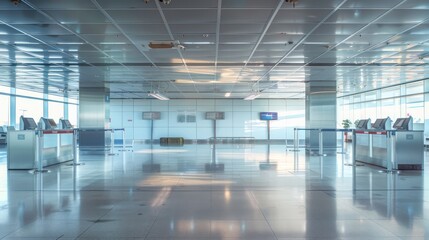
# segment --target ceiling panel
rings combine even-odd
[[[167,5],[150,0],[147,4],[142,0],[80,0],[68,1],[46,0],[25,0],[16,6],[9,1],[0,1],[0,85],[9,85],[13,82],[18,82],[18,87],[34,91],[48,89],[58,96],[60,88],[70,88],[70,95],[76,96],[78,86],[109,86],[113,97],[134,98],[147,98],[147,92],[155,87],[161,89],[169,98],[224,98],[225,92],[232,91],[232,98],[242,98],[256,88],[262,92],[264,98],[304,98],[305,82],[314,81],[330,84],[336,80],[340,92],[362,91],[403,81],[418,80],[428,76],[429,36],[429,2],[418,0],[409,0],[400,5],[401,0],[384,1],[362,0],[343,0],[299,1],[295,6],[282,0],[264,0],[228,1],[208,0],[173,0]],[[149,49],[149,42],[158,40],[173,41],[173,49]],[[185,49],[179,49],[177,44],[183,45]]]

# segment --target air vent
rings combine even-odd
[[[178,41],[151,41],[146,45],[151,49],[184,49],[185,47]]]

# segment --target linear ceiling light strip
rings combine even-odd
[[[47,13],[42,10],[28,1],[29,0],[21,0],[22,2],[26,4],[31,8],[49,19],[65,30],[71,33],[75,36],[79,38],[102,54],[120,65],[125,68],[130,72],[140,77],[144,77],[140,74],[139,74],[128,67],[105,52],[94,44],[92,43],[80,34],[75,32],[54,18]]]
[[[164,25],[170,37],[170,40],[174,41],[175,40],[173,35],[169,26],[169,24],[160,5],[159,1],[155,1],[157,8],[164,23]],[[181,59],[188,74],[190,80],[193,82],[193,80],[189,69],[180,49],[178,48],[177,47],[177,51]],[[199,92],[195,84],[193,84],[194,88],[195,89],[198,96],[199,96]],[[185,95],[181,92],[181,93],[183,96]]]
[[[218,0],[217,13],[216,32],[215,52],[214,71],[214,81],[217,81],[217,73],[219,49],[220,34],[220,30],[221,14],[222,0]]]
[[[91,1],[97,8],[121,33],[126,38],[130,41],[145,58],[155,67],[158,68],[158,66],[150,59],[148,55],[144,53],[142,46],[138,44],[126,33],[125,32],[113,18],[106,12],[96,0],[91,0]]]
[[[244,70],[247,66],[249,62],[251,59],[265,36],[266,33],[271,26],[272,23],[277,14],[281,8],[283,4],[284,0],[279,0],[277,7],[275,9],[271,15],[269,20],[266,24],[263,31],[259,37],[258,41],[257,42],[253,48],[251,52],[251,53],[243,66],[240,70],[239,74],[238,74],[235,82],[238,82],[241,75]],[[233,85],[230,91],[228,92],[233,92],[233,91],[235,87],[235,83],[233,83]]]
[[[329,47],[329,49],[324,52],[306,63],[301,66],[293,72],[285,76],[293,75],[297,72],[323,56],[332,50],[336,48],[367,28],[397,8],[408,0],[404,0],[399,3],[374,19],[356,31],[352,34],[347,37],[333,46]]]
[[[344,0],[339,4],[324,18],[314,27],[302,38],[281,58],[262,76],[254,83],[254,86],[265,77],[282,62],[300,45],[317,29],[336,12],[349,0]]]
[[[413,44],[400,51],[378,58],[371,61],[358,67],[351,69],[350,70],[339,75],[340,76],[342,76],[346,74],[347,73],[355,71],[361,69],[361,68],[380,61],[384,59],[389,58],[396,55],[401,53],[406,52],[411,49],[429,42],[429,39],[426,40],[417,44]],[[426,19],[422,22],[418,24],[413,27],[412,28],[416,27],[428,21],[429,21],[429,17],[428,19]],[[414,60],[419,57],[417,57],[409,60],[408,61]],[[400,64],[396,64],[393,66],[398,66],[402,64]],[[402,34],[407,31],[405,31],[401,32],[401,36]],[[406,30],[408,31],[412,29],[410,28]]]

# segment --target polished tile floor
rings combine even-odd
[[[350,161],[349,155],[341,155],[322,157],[308,155],[303,151],[297,152],[287,151],[282,145],[217,145],[215,150],[209,145],[186,145],[182,147],[166,147],[141,145],[133,147],[133,151],[120,151],[116,148],[113,156],[91,152],[80,152],[80,161],[86,165],[76,166],[61,165],[50,167],[50,173],[32,175],[25,171],[7,171],[5,147],[0,149],[0,239],[7,239],[323,239],[429,239],[429,188],[427,171],[412,171],[395,174],[379,173],[379,168],[368,166],[353,167],[343,165]],[[205,166],[213,166],[213,162],[224,165],[224,171],[206,171]]]

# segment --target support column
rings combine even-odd
[[[427,144],[426,138],[428,138],[429,136],[429,80],[427,79],[425,80],[424,81],[424,93],[425,91],[424,98],[424,135],[425,139],[424,143]]]
[[[79,128],[85,129],[92,129],[98,131],[81,131],[79,137],[79,145],[85,147],[104,147],[108,143],[110,143],[110,132],[106,132],[102,129],[110,128],[110,89],[103,87],[79,87]]]
[[[336,81],[319,81],[317,82],[308,82],[306,88],[306,128],[336,128],[337,115],[336,92]],[[323,139],[323,146],[325,153],[327,152],[336,151],[336,132],[324,132]],[[306,149],[309,151],[319,149],[319,131],[306,131]]]

